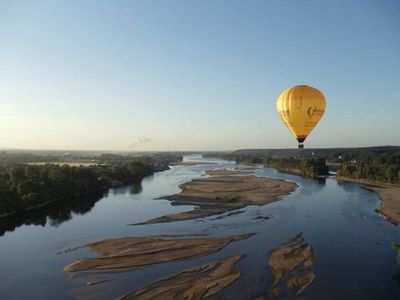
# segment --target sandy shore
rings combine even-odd
[[[365,185],[365,189],[375,192],[382,201],[380,208],[377,211],[384,216],[385,219],[396,225],[400,224],[400,186],[370,182],[370,181],[359,179],[354,179],[342,177],[338,177],[337,180],[340,181],[346,181],[359,183]]]
[[[243,174],[241,175],[254,173],[254,170],[248,170],[230,169],[217,169],[213,170],[208,170],[206,171],[206,175],[217,176],[237,175]]]
[[[216,162],[212,162],[198,161],[200,162],[192,161],[181,161],[179,162],[171,163],[171,166],[187,166],[204,165],[210,165],[217,164]]]
[[[88,271],[120,271],[160,263],[185,259],[191,259],[211,254],[220,250],[231,242],[249,238],[252,234],[244,234],[235,236],[216,238],[201,238],[179,239],[173,238],[169,239],[157,237],[129,237],[105,240],[86,245],[89,250],[99,253],[102,256],[94,258],[86,258],[80,259],[64,268],[65,272]]]
[[[400,224],[400,187],[375,187],[369,186],[365,188],[376,193],[382,201],[380,208],[377,211],[383,215],[385,219],[396,225]]]
[[[238,255],[226,259],[201,265],[186,269],[178,274],[163,278],[144,287],[143,289],[126,294],[118,299],[122,300],[131,299],[185,299],[189,300],[193,299],[203,299],[215,295],[234,282],[241,276],[241,272],[235,269],[235,264],[241,260],[244,256]]]
[[[250,175],[240,176],[233,175],[229,176],[218,176],[207,178],[196,179],[178,186],[183,190],[178,194],[159,198],[172,201],[172,205],[194,205],[196,208],[190,211],[174,214],[166,215],[137,224],[146,224],[161,223],[186,220],[209,216],[223,213],[227,211],[239,209],[251,205],[265,205],[279,200],[281,196],[287,195],[297,187],[297,184],[287,181]]]

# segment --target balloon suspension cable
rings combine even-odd
[[[298,149],[304,149],[304,144],[303,143],[299,143],[298,145]]]

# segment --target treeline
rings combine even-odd
[[[73,218],[73,214],[77,214],[82,215],[90,211],[95,206],[96,202],[102,198],[107,193],[106,189],[101,191],[88,194],[81,197],[75,197],[61,201],[55,201],[38,209],[20,212],[0,219],[0,237],[7,231],[12,231],[17,227],[24,225],[37,225],[44,226],[48,224],[51,226],[58,226],[64,222]]]
[[[265,166],[278,169],[280,170],[305,176],[313,177],[327,175],[329,174],[329,169],[324,158],[311,156],[313,157],[284,157],[280,158],[278,157],[260,156],[260,151],[256,151],[255,153],[250,153],[246,155],[242,152],[240,152],[244,154],[238,155],[236,151],[232,153],[221,153],[213,154],[213,156],[218,158],[223,159],[234,161],[238,163],[249,164],[262,164]]]
[[[292,171],[309,176],[322,175],[327,174],[328,166],[332,166],[332,170],[337,171],[338,177],[345,177],[357,179],[361,179],[378,182],[400,184],[400,146],[379,146],[377,147],[353,148],[330,148],[304,149],[300,151],[297,149],[251,149],[237,150],[229,153],[225,152],[215,153],[210,155],[224,159],[233,160],[245,163],[260,163],[263,158],[266,166],[288,171]]]
[[[54,155],[38,155],[31,153],[11,153],[4,151],[0,151],[0,165],[14,165],[20,163],[25,163],[46,162],[58,162],[62,160],[62,156]]]
[[[61,199],[66,199],[95,192],[106,189],[110,187],[130,183],[140,182],[144,176],[151,175],[155,170],[159,171],[162,167],[167,168],[168,161],[176,160],[176,157],[170,158],[163,157],[159,160],[151,157],[141,157],[126,161],[121,161],[89,166],[83,166],[77,167],[73,166],[52,164],[36,165],[21,164],[0,166],[0,216],[7,215],[25,210],[28,208],[41,206],[53,201]]]
[[[327,175],[329,174],[329,169],[326,165],[326,162],[324,158],[292,158],[294,157],[286,158],[277,158],[265,157],[263,161],[264,165],[268,167],[277,168],[275,169],[291,172],[302,175],[311,177]]]
[[[377,146],[375,147],[349,148],[307,148],[300,151],[297,149],[243,149],[234,151],[226,154],[237,156],[265,157],[282,158],[294,157],[299,158],[309,158],[313,156],[325,158],[327,161],[339,163],[348,162],[355,159],[363,159],[367,157],[372,158],[382,155],[393,155],[400,154],[400,146]],[[218,154],[223,155],[223,152]]]
[[[364,179],[372,181],[392,183],[400,184],[400,153],[385,153],[377,154],[374,156],[369,153],[355,157],[354,157],[349,161],[340,165],[337,175],[340,176],[358,179]]]

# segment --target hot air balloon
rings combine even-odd
[[[325,98],[321,91],[310,86],[304,85],[297,85],[282,92],[278,98],[277,103],[277,111],[284,123],[295,137],[299,143],[298,148],[301,149],[304,147],[303,143],[307,137],[320,120],[325,112],[326,104]]]

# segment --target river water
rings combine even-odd
[[[243,213],[224,217],[213,216],[203,219],[151,225],[129,225],[170,213],[190,210],[191,206],[171,206],[169,201],[154,199],[179,192],[178,185],[204,175],[205,170],[221,168],[246,168],[231,162],[220,160],[207,160],[197,156],[186,156],[184,160],[204,160],[212,163],[193,166],[177,166],[144,179],[141,184],[112,189],[102,195],[83,200],[70,201],[68,205],[59,203],[38,212],[31,212],[23,216],[0,220],[0,299],[111,299],[141,287],[164,276],[170,275],[189,267],[244,253],[246,258],[236,264],[243,276],[217,296],[222,299],[254,299],[260,296],[267,296],[274,279],[268,265],[268,252],[284,241],[298,233],[303,232],[305,241],[313,246],[315,257],[314,272],[317,278],[299,299],[400,299],[400,288],[400,269],[392,243],[400,243],[400,228],[386,221],[374,211],[381,204],[375,194],[354,183],[341,183],[330,177],[325,180],[315,180],[282,173],[274,169],[261,167],[256,168],[255,175],[283,179],[295,182],[300,186],[294,192],[277,202],[263,206],[252,206],[245,208]],[[80,246],[103,239],[127,236],[206,234],[210,236],[226,236],[252,232],[257,233],[249,239],[231,243],[221,251],[197,259],[159,264],[121,273],[90,275],[63,272],[64,267],[79,258],[97,256]],[[111,280],[95,286],[87,286],[86,281]],[[286,299],[292,296],[283,296],[278,299]]]

